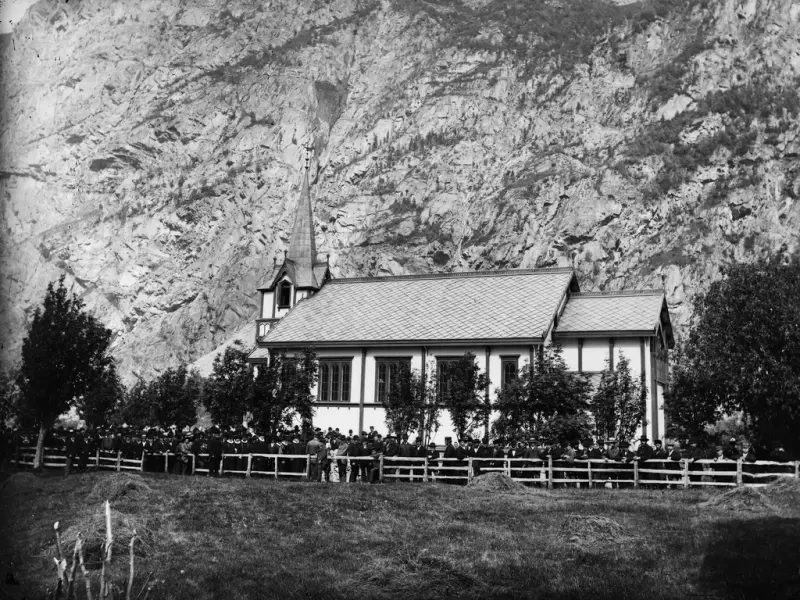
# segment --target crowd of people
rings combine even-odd
[[[660,461],[653,467],[679,471],[682,459],[689,459],[693,480],[701,475],[693,472],[704,470],[709,459],[722,464],[715,467],[716,472],[736,471],[735,462],[753,463],[758,459],[750,444],[731,438],[721,445],[712,447],[699,438],[686,443],[654,441],[652,446],[646,435],[635,441],[590,438],[571,441],[533,438],[515,441],[500,439],[468,439],[461,443],[448,437],[443,447],[406,435],[380,434],[371,426],[368,431],[344,433],[332,428],[309,431],[296,427],[270,439],[245,426],[233,427],[223,430],[215,426],[209,428],[147,427],[139,429],[123,425],[101,428],[55,428],[47,432],[44,446],[65,456],[65,474],[92,468],[97,457],[138,462],[143,470],[181,475],[199,473],[211,475],[233,474],[301,476],[313,481],[365,482],[378,483],[385,474],[394,479],[420,480],[428,475],[448,483],[465,482],[469,475],[478,476],[484,471],[504,468],[506,459],[513,459],[510,469],[513,477],[543,481],[547,476],[544,468],[551,460],[555,469],[570,469],[576,461],[592,460],[596,479],[612,482],[630,479],[625,470],[647,461]],[[3,465],[20,466],[21,448],[36,446],[38,430],[4,429],[0,431],[0,450]],[[790,457],[779,447],[763,459],[786,463]],[[563,479],[581,479],[582,473],[563,471]],[[402,462],[403,458],[428,459],[426,467],[422,460]],[[655,477],[667,481],[674,479],[667,474]],[[259,455],[278,455],[278,460]],[[469,474],[469,457],[474,459]]]

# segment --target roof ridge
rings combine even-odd
[[[626,296],[665,295],[665,290],[661,289],[645,289],[643,290],[629,290],[607,291],[597,291],[575,292],[570,295],[571,298],[592,297],[622,297]]]
[[[458,272],[444,273],[433,273],[415,274],[392,276],[370,276],[347,278],[332,279],[327,282],[327,285],[336,284],[343,284],[373,281],[379,282],[384,281],[412,280],[433,279],[449,279],[487,277],[510,275],[519,275],[542,274],[574,273],[573,269],[569,267],[560,267],[556,268],[522,269],[514,269]]]

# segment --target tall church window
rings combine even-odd
[[[437,358],[437,380],[438,400],[441,401],[443,397],[450,393],[455,375],[454,365],[459,359],[458,357],[448,358]]]
[[[392,388],[399,380],[400,375],[410,369],[411,359],[408,357],[394,357],[390,358],[376,358],[376,402],[385,403]],[[401,368],[406,366],[406,369]]]
[[[286,308],[290,307],[291,303],[291,289],[292,287],[290,282],[284,280],[279,284],[278,291],[278,308]]]
[[[321,359],[319,362],[319,375],[317,396],[318,402],[350,402],[351,394],[351,369],[352,359]]]
[[[519,356],[501,356],[501,389],[504,389],[509,382],[517,378],[519,369],[518,364]]]

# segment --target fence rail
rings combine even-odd
[[[330,456],[330,469],[335,468],[340,481],[354,481],[352,472],[376,471],[376,481],[392,480],[467,483],[482,473],[499,472],[520,483],[550,488],[559,486],[618,487],[670,487],[688,489],[694,487],[761,487],[780,476],[790,475],[800,480],[800,461],[787,462],[761,461],[719,461],[710,459],[656,460],[623,462],[600,459],[566,461],[522,458],[441,458],[391,457],[382,455],[377,457]],[[169,472],[182,462],[186,463],[184,471],[194,474],[210,474],[215,471],[222,475],[263,476],[275,478],[308,478],[313,464],[310,455],[260,454],[220,454],[215,458],[207,454],[189,455],[184,462],[174,452],[144,453],[138,458],[125,457],[122,452],[97,451],[85,457],[87,466],[97,470]],[[42,465],[47,468],[66,468],[68,460],[63,451],[45,448]],[[17,465],[33,466],[35,447],[21,447]]]

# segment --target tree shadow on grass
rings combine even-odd
[[[800,518],[763,517],[759,518],[722,521],[716,524],[700,570],[699,587],[713,597],[744,599],[758,598],[781,599],[800,599]]]

